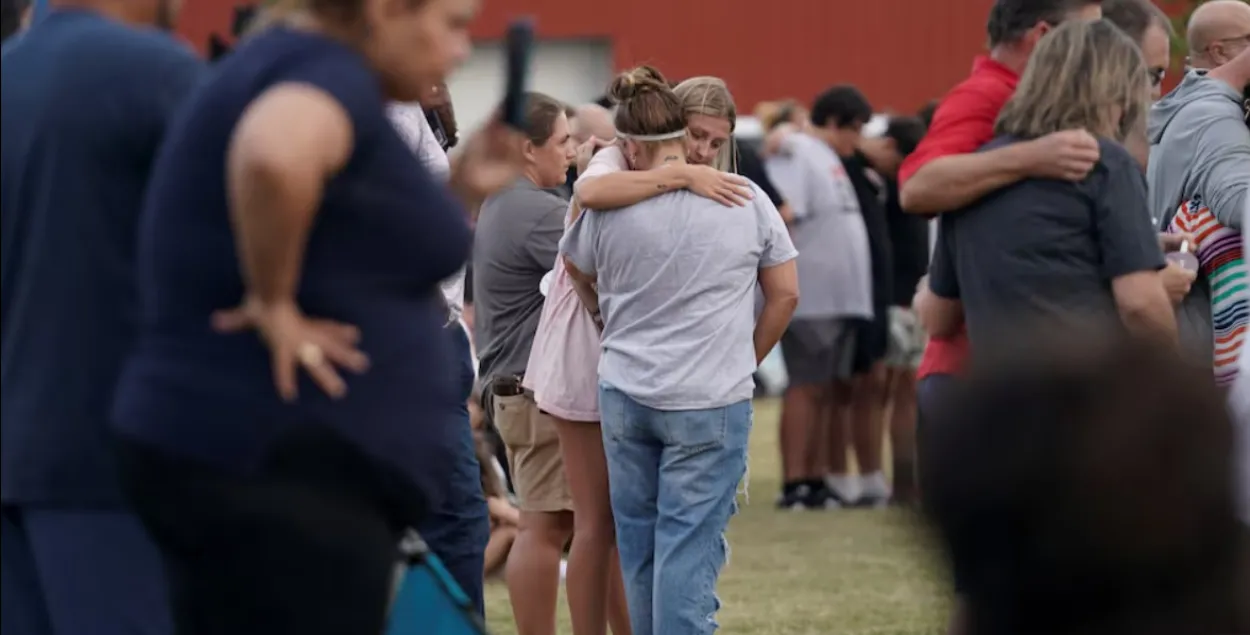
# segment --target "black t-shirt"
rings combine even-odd
[[[738,173],[759,185],[775,206],[780,207],[785,201],[765,170],[763,162],[757,151],[749,145],[735,141],[738,145]]]
[[[1120,144],[1104,139],[1099,141],[1101,157],[1090,176],[1080,183],[1030,178],[994,192],[961,211],[943,215],[930,280],[931,289],[939,296],[961,300],[971,340],[998,335],[993,329],[1020,328],[1022,321],[1046,320],[1047,325],[1087,326],[1091,319],[1120,324],[1111,285],[1114,279],[1134,272],[1160,270],[1165,262],[1149,212],[1146,181],[1138,164]],[[983,150],[1005,146],[1018,140],[1000,137],[985,146]]]
[[[888,227],[893,257],[893,306],[909,307],[918,282],[928,271],[930,258],[929,221],[923,216],[904,212],[900,205],[898,182],[889,178],[886,183],[886,192],[885,215]]]
[[[869,243],[874,312],[877,319],[883,319],[894,297],[893,280],[894,276],[892,248],[883,200],[885,185],[883,181],[873,181],[877,174],[869,175],[870,166],[865,156],[857,151],[854,155],[842,158],[843,165],[854,187],[864,222]]]

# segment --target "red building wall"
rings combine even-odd
[[[985,18],[992,0],[743,0],[486,0],[473,34],[482,40],[499,39],[510,18],[523,14],[536,16],[539,36],[548,39],[596,37],[610,40],[617,69],[644,62],[654,64],[673,80],[695,75],[718,75],[727,81],[741,110],[748,111],[759,101],[787,97],[808,101],[822,89],[837,83],[854,83],[864,90],[877,110],[913,111],[929,99],[939,97],[968,72],[972,57],[983,49]],[[235,0],[186,0],[181,32],[201,49],[211,32],[225,32]]]

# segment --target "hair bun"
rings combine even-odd
[[[670,90],[668,83],[658,70],[651,66],[643,65],[621,73],[609,85],[608,96],[614,103],[620,103],[650,92],[661,92]]]

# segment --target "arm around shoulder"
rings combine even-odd
[[[1027,141],[987,151],[943,156],[934,159],[924,165],[905,181],[900,191],[900,202],[903,209],[909,213],[930,215],[950,212],[966,206],[996,190],[1021,180],[1028,174],[1029,157]]]
[[[683,165],[643,171],[632,171],[626,170],[597,175],[588,174],[574,185],[575,200],[583,209],[604,210],[617,209],[638,203],[664,193],[689,187],[692,182],[690,167]]]

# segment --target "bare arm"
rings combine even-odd
[[[959,300],[940,297],[929,289],[928,282],[923,279],[913,299],[913,303],[920,323],[931,337],[945,338],[955,336],[964,324],[962,304]]]
[[[764,298],[764,307],[755,325],[753,340],[757,364],[761,362],[776,345],[787,328],[799,301],[796,260],[790,260],[779,265],[760,269],[758,279]]]
[[[499,522],[505,524],[514,526],[518,525],[520,520],[519,511],[511,502],[504,498],[493,496],[487,498],[488,510],[489,514]]]
[[[1126,150],[1110,144],[1104,158],[1107,169],[1097,171],[1087,182],[1094,195],[1095,232],[1100,252],[1100,272],[1103,278],[1111,281],[1113,296],[1120,318],[1131,333],[1176,344],[1178,340],[1177,326],[1173,307],[1164,282],[1165,259],[1160,248],[1158,236],[1148,214],[1147,185],[1136,162]]]
[[[672,166],[667,168],[642,171],[624,171],[581,179],[575,185],[575,200],[581,207],[598,210],[610,210],[628,206],[667,192],[687,188],[692,184],[690,166]]]
[[[944,156],[930,161],[904,182],[900,192],[901,208],[910,213],[932,215],[959,209],[968,205],[989,193],[1025,178],[1028,174],[1028,143],[1019,143],[985,152]]]
[[[1152,271],[1141,271],[1118,277],[1112,281],[1113,295],[1122,321],[1133,334],[1174,344],[1178,343],[1177,326],[1172,306],[1158,272]]]
[[[564,265],[570,277],[575,292],[579,299],[590,315],[596,326],[601,330],[603,329],[603,322],[597,294],[595,287],[595,278],[580,271],[568,258],[563,258]]]
[[[565,233],[560,246],[562,253],[561,259],[576,293],[597,327],[602,331],[604,327],[595,286],[596,279],[595,254],[600,217],[596,211],[586,212],[575,206],[574,212],[576,217]]]
[[[673,190],[688,189],[698,195],[728,206],[742,206],[754,197],[754,192],[748,180],[738,175],[719,171],[711,167],[699,165],[677,164],[644,171],[620,171],[599,175],[587,174],[574,185],[576,203],[585,208],[606,211],[628,206]]]
[[[234,228],[242,272],[249,294],[266,306],[293,301],[300,275],[307,236],[320,203],[325,181],[346,164],[354,143],[352,124],[347,112],[334,98],[317,88],[301,84],[281,84],[270,89],[251,104],[234,130],[227,156],[227,177],[231,220]]]
[[[783,202],[777,209],[782,221],[788,226],[793,224],[796,219],[792,208],[787,202]]]

